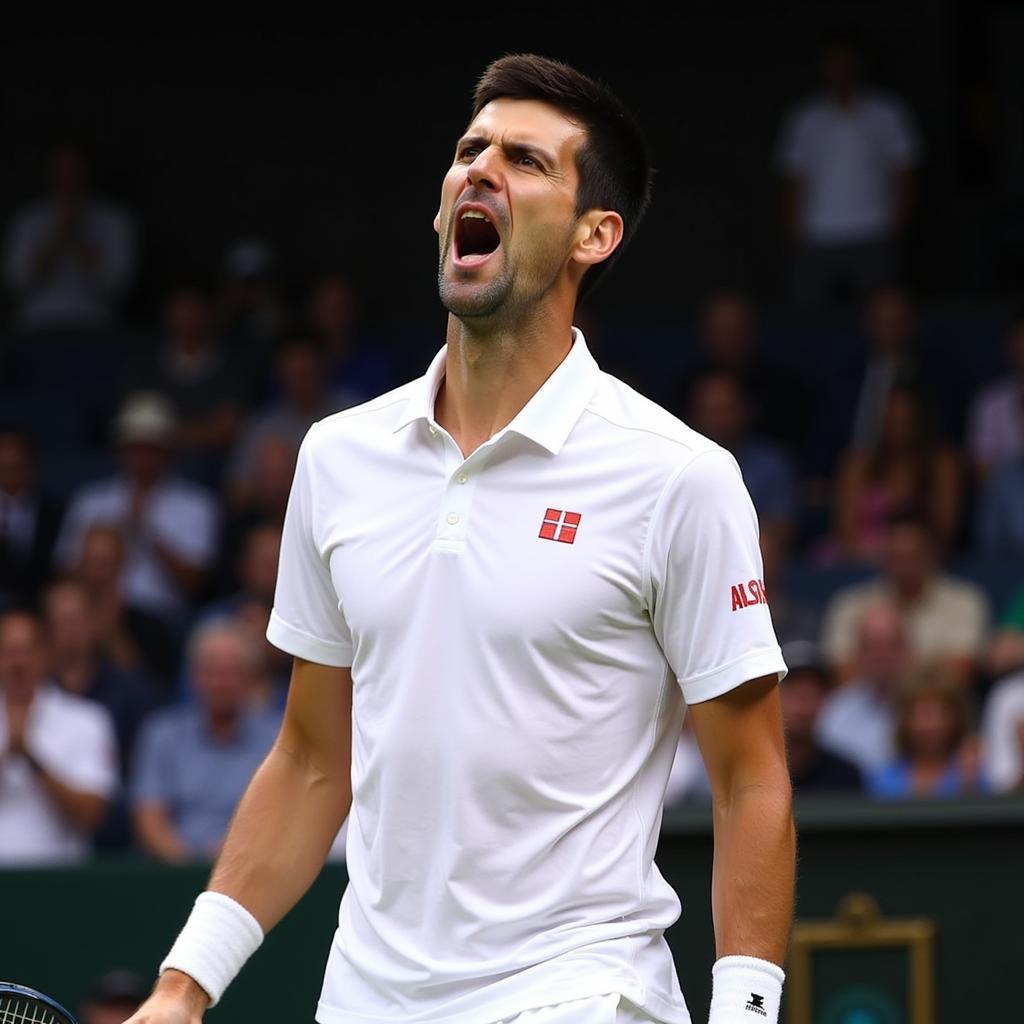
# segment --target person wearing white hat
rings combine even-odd
[[[173,408],[166,399],[156,392],[134,392],[127,397],[112,426],[121,471],[113,477],[83,486],[71,501],[54,553],[58,567],[67,570],[77,561],[82,540],[89,527],[98,523],[119,526],[126,543],[122,587],[125,604],[165,621],[172,621],[184,612],[203,581],[205,572],[214,555],[217,532],[217,505],[212,495],[193,483],[176,478],[171,472],[176,424]]]

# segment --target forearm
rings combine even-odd
[[[107,801],[100,795],[75,789],[62,781],[51,773],[41,764],[29,755],[30,762],[33,766],[50,799],[56,806],[62,815],[68,819],[80,830],[91,834],[99,827],[106,809]]]
[[[319,873],[351,804],[350,778],[338,772],[327,772],[306,755],[300,745],[280,737],[254,776],[238,807],[208,887],[240,902],[267,932],[297,903]]]
[[[139,842],[148,853],[168,863],[179,863],[190,859],[190,850],[175,828],[169,816],[162,805],[151,803],[141,805],[136,808],[134,814],[135,829]]]
[[[788,778],[740,787],[716,801],[714,813],[714,861],[712,885],[712,904],[717,956],[742,955],[757,957],[780,965],[784,962],[793,914],[796,839],[792,813],[790,785]]]

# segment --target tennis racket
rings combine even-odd
[[[0,982],[0,1024],[78,1024],[75,1017],[53,999],[31,988],[7,982]]]

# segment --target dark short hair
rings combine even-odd
[[[587,136],[575,156],[579,180],[576,205],[577,217],[592,209],[613,210],[621,215],[624,225],[623,238],[618,248],[607,260],[589,267],[580,285],[578,298],[591,291],[619,256],[634,234],[649,204],[652,173],[648,148],[636,119],[607,86],[584,75],[565,63],[533,54],[511,54],[493,61],[484,71],[475,88],[472,118],[476,117],[484,106],[498,98],[527,99],[545,102],[580,122]]]

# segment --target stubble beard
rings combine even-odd
[[[474,320],[493,317],[510,310],[515,278],[514,270],[506,259],[499,274],[486,284],[477,285],[450,279],[445,275],[444,258],[442,258],[438,272],[438,290],[441,303],[447,311],[460,320]],[[453,273],[457,279],[461,272],[453,269]]]

